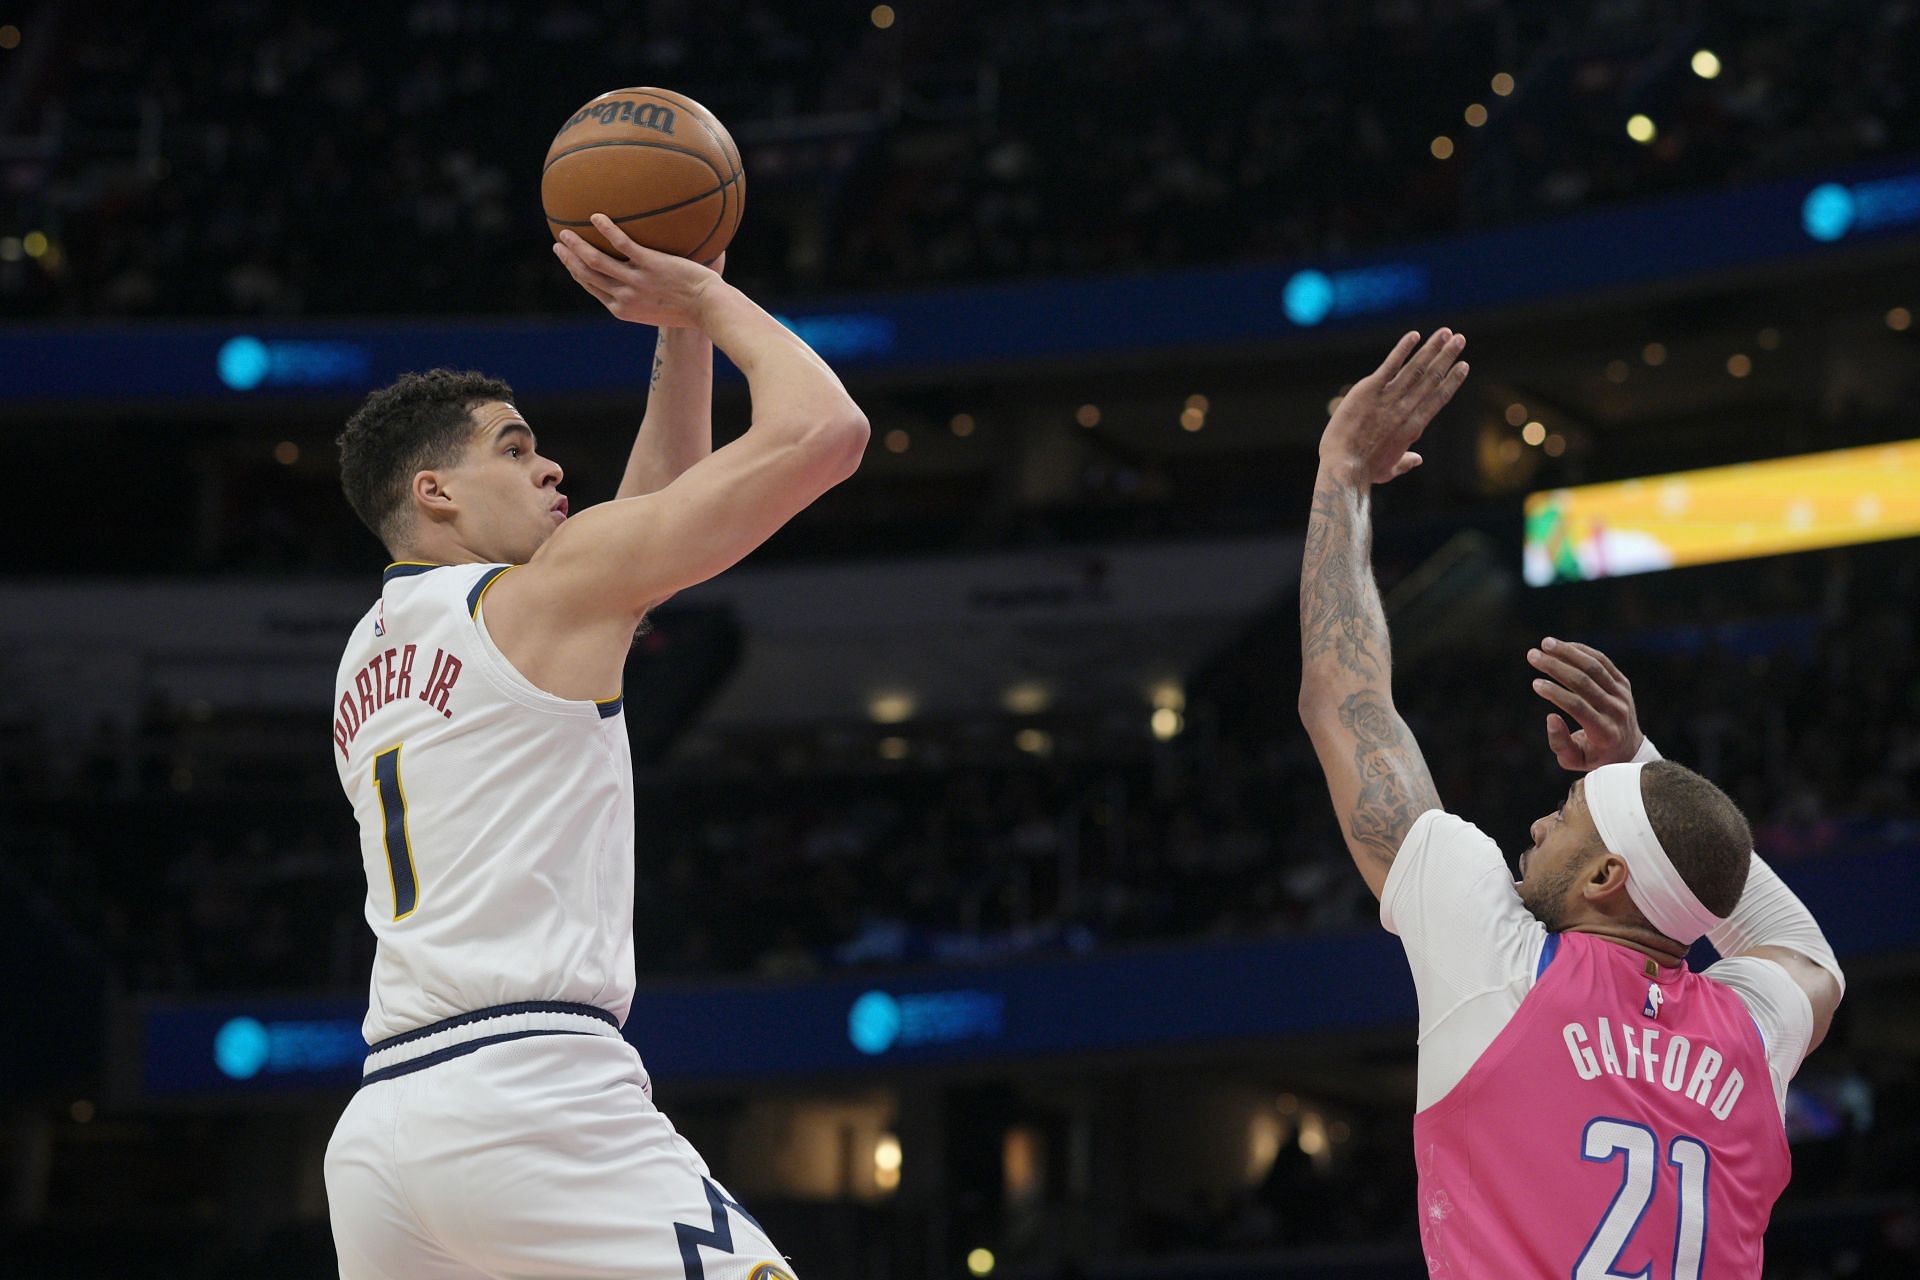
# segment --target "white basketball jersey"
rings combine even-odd
[[[517,672],[491,641],[484,624],[483,595],[510,566],[397,564],[386,569],[381,598],[355,627],[336,678],[332,733],[335,764],[357,819],[368,889],[364,914],[378,941],[364,1035],[370,1044],[462,1013],[529,1000],[597,1005],[624,1023],[633,993],[634,820],[631,757],[618,695],[601,702],[565,700],[538,689]]]

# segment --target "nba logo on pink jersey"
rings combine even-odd
[[[1789,1179],[1790,1159],[1762,1039],[1751,1014],[1733,990],[1681,967],[1650,973],[1641,953],[1591,935],[1571,932],[1548,937],[1543,973],[1505,1028],[1446,1097],[1416,1116],[1422,1238],[1431,1276],[1451,1278],[1566,1276],[1582,1280],[1628,1275],[1653,1280],[1757,1280],[1761,1273],[1761,1243],[1772,1206]]]

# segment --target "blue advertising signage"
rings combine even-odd
[[[894,1069],[1034,1061],[1071,1055],[1267,1042],[1298,1035],[1404,1028],[1411,1045],[1416,1009],[1406,963],[1395,937],[1372,933],[1208,943],[924,971],[881,979],[856,977],[788,984],[749,981],[640,988],[623,1030],[658,1081],[686,1083],[744,1083],[877,1073]],[[366,1048],[359,1034],[365,999],[351,998],[153,1003],[141,1008],[141,1092],[148,1098],[213,1097],[355,1087]],[[1779,869],[1819,918],[1847,922],[1831,935],[1843,957],[1920,946],[1920,922],[1908,905],[1920,894],[1920,860],[1912,857],[1913,830],[1884,829],[1839,852],[1782,862]],[[1694,963],[1713,958],[1703,943]]]
[[[1460,318],[1466,312],[1795,259],[1860,242],[1920,235],[1920,158],[1820,177],[1650,201],[1336,260],[1222,267],[911,291],[780,308],[780,318],[844,372],[934,370],[1051,358],[1110,356],[1155,349],[1270,342],[1362,324]],[[459,321],[0,326],[0,403],[257,399],[277,396],[356,395],[409,371],[440,365],[480,368],[507,378],[524,393],[593,395],[643,389],[650,366],[650,341],[596,309],[581,318],[533,317]]]
[[[871,1071],[899,1066],[965,1063],[1266,1038],[1317,1030],[1371,1027],[1411,1021],[1415,1009],[1398,946],[1387,934],[1212,944],[979,968],[929,971],[883,981],[851,979],[794,984],[722,983],[639,990],[623,1030],[656,1078],[665,1081],[749,1081]],[[360,1033],[364,999],[155,1003],[143,1008],[142,1092],[155,1098],[354,1087],[366,1049]]]

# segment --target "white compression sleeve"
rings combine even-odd
[[[1810,911],[1757,853],[1752,854],[1747,884],[1734,913],[1706,936],[1722,956],[1729,957],[1744,954],[1758,947],[1780,947],[1800,953],[1833,975],[1844,993],[1845,979],[1833,950]]]

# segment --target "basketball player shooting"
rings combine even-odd
[[[571,515],[559,465],[544,456],[506,384],[471,372],[409,375],[369,397],[340,436],[342,483],[353,508],[393,553],[378,600],[354,629],[336,680],[334,760],[360,826],[368,922],[377,937],[362,1085],[336,1126],[324,1167],[340,1272],[347,1280],[452,1280],[471,1277],[618,1277],[642,1280],[781,1280],[789,1274],[772,1243],[656,1108],[642,1060],[619,1034],[633,995],[634,820],[632,767],[622,715],[621,676],[635,630],[655,604],[732,566],[859,465],[870,430],[833,372],[805,343],[707,267],[640,247],[602,216],[594,224],[625,260],[565,232],[555,251],[577,282],[619,318],[661,328],[646,412],[616,499]],[[746,374],[755,414],[750,429],[723,449],[711,449],[711,363],[716,345]]]
[[[1756,854],[1743,815],[1710,781],[1657,755],[1638,730],[1627,680],[1598,650],[1550,639],[1529,654],[1537,691],[1577,723],[1550,713],[1547,739],[1563,767],[1583,773],[1554,813],[1535,821],[1516,884],[1496,843],[1468,822],[1443,810],[1421,752],[1391,699],[1389,634],[1370,564],[1372,490],[1420,464],[1412,445],[1465,379],[1464,338],[1443,328],[1422,344],[1412,333],[1341,401],[1322,437],[1300,587],[1303,659],[1300,705],[1352,856],[1412,967],[1420,1010],[1415,1141],[1422,1246],[1433,1277],[1634,1276],[1652,1280],[1760,1277],[1764,1228],[1791,1171],[1782,1118],[1788,1081],[1828,1028],[1844,986],[1833,952],[1806,908]],[[1700,975],[1685,966],[1687,950],[1704,935],[1725,958]]]

